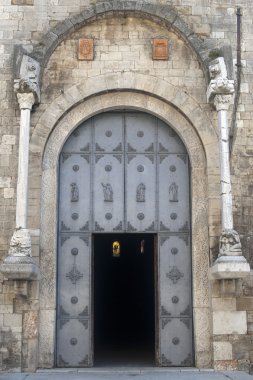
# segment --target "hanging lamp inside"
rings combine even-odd
[[[112,251],[113,257],[120,257],[120,243],[118,241],[114,241],[112,244]]]

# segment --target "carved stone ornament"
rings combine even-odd
[[[217,111],[226,110],[228,111],[230,105],[232,104],[233,100],[233,96],[231,95],[216,95],[214,99],[213,103]]]
[[[11,239],[8,255],[0,266],[0,270],[5,277],[9,279],[19,280],[30,280],[38,278],[39,271],[32,258],[31,253],[31,241],[30,234],[28,229],[16,229]]]
[[[20,67],[20,78],[15,80],[14,83],[14,88],[15,92],[20,93],[31,93],[34,95],[35,103],[39,103],[40,99],[40,90],[39,86],[40,70],[40,63],[35,60],[27,55],[23,55]]]
[[[238,256],[242,255],[242,249],[239,235],[236,231],[231,229],[232,230],[223,230],[220,237],[219,246],[219,256],[223,255],[228,256]]]
[[[15,230],[13,235],[11,239],[9,252],[9,256],[14,256],[31,257],[31,241],[30,234],[28,229],[18,229],[16,230]]]
[[[208,102],[213,102],[214,97],[219,94],[229,95],[233,94],[235,90],[234,85],[234,80],[229,80],[228,78],[227,71],[224,59],[223,57],[218,57],[218,58],[212,61],[209,66],[209,71],[211,79],[207,90],[207,98]]]
[[[26,109],[31,110],[33,105],[35,102],[34,94],[32,92],[24,93],[19,93],[21,92],[17,93],[17,99],[21,110],[24,109]]]

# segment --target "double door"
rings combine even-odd
[[[92,285],[93,281],[92,264],[92,234],[130,234],[128,233],[157,234],[156,275],[156,318],[157,364],[164,366],[188,366],[193,364],[192,332],[191,272],[190,229],[189,186],[189,174],[188,155],[180,139],[170,127],[160,120],[148,114],[131,112],[113,112],[102,114],[86,121],[75,130],[65,143],[60,156],[59,173],[58,282],[57,328],[56,351],[56,364],[60,367],[81,367],[93,365],[93,336]]]

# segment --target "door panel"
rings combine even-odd
[[[152,115],[144,114],[137,113],[135,114],[126,114],[125,119],[126,149],[128,153],[145,153],[143,154],[149,153],[154,154],[156,147],[156,120]]]
[[[156,166],[154,154],[149,157],[143,154],[139,154],[132,156],[128,154],[127,156],[126,173],[126,212],[127,230],[128,232],[143,231],[153,231],[157,228],[156,225]]]
[[[191,340],[192,332],[191,321],[187,318],[166,318],[168,317],[162,319],[160,330],[160,351],[161,349],[160,364],[162,366],[192,366],[193,361],[192,358],[192,344]]]
[[[122,231],[123,229],[124,215],[124,174],[122,160],[123,158],[121,154],[116,157],[112,154],[106,154],[99,157],[95,156],[93,185],[94,203],[94,225],[93,230],[97,232],[107,231],[105,232]]]
[[[159,209],[160,231],[172,231],[170,232],[178,231],[180,232],[185,231],[189,231],[190,226],[189,215],[189,177],[188,162],[186,154],[182,155],[174,154],[166,154],[166,156],[159,155]]]
[[[90,240],[89,235],[85,234],[75,235],[61,234],[59,244],[59,254],[58,258],[60,263],[58,267],[58,299],[57,322],[57,364],[59,367],[72,366],[76,367],[91,364],[90,339],[90,246]]]
[[[174,317],[178,317],[184,315],[188,309],[191,310],[191,274],[189,270],[191,266],[190,245],[179,236],[172,236],[169,235],[160,237],[160,280],[161,282],[160,299],[161,306],[164,306],[170,315]],[[192,317],[188,313],[187,316]]]
[[[104,114],[94,117],[94,150],[98,153],[104,152],[113,154],[117,152],[123,152],[123,137],[124,132],[123,125],[124,120],[121,114],[107,113],[109,114]]]
[[[191,278],[190,211],[189,194],[189,167],[188,156],[184,145],[175,131],[162,121],[150,115],[137,112],[109,112],[94,117],[80,125],[67,140],[61,152],[59,170],[58,288],[57,325],[57,365],[63,367],[92,366],[91,305],[91,282],[90,278],[91,262],[91,233],[159,233],[157,260],[158,264],[157,293],[158,310],[155,312],[158,323],[157,339],[158,363],[164,366],[183,366],[193,365]]]
[[[81,231],[85,231],[89,229],[89,224],[91,209],[90,186],[90,163],[82,157],[82,154],[70,154],[66,159],[63,152],[60,159],[61,160],[60,169],[60,178],[61,183],[59,195],[59,227],[61,232],[66,232],[73,231],[77,232]]]

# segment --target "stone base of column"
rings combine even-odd
[[[0,266],[0,272],[7,278],[11,280],[33,280],[37,278],[39,274],[39,270],[37,266],[34,262],[31,256],[31,241],[30,234],[28,229],[19,229],[15,230],[10,243],[10,247],[8,255]]]
[[[241,256],[227,256],[223,255],[225,256],[220,256],[215,262],[213,266],[210,269],[210,274],[213,279],[237,279],[246,277],[250,272],[250,267],[246,260],[244,256],[240,255]]]
[[[35,280],[38,278],[39,274],[39,269],[36,264],[35,265],[31,258],[31,262],[23,262],[23,258],[15,257],[15,260],[8,262],[10,258],[11,257],[7,257],[4,262],[0,266],[0,270],[3,275],[9,280]]]

